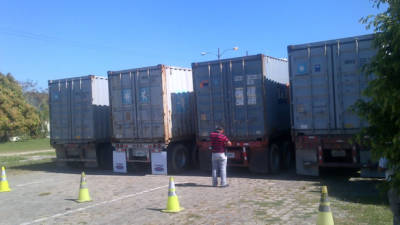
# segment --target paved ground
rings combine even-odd
[[[207,173],[199,171],[190,171],[182,175],[174,176],[176,184],[177,193],[181,206],[186,209],[177,214],[167,214],[160,211],[166,207],[168,187],[168,177],[136,173],[125,175],[96,170],[87,171],[87,181],[93,202],[84,203],[75,203],[78,196],[80,178],[79,169],[37,171],[33,171],[7,176],[13,192],[0,193],[1,204],[0,217],[0,224],[315,224],[318,212],[320,192],[320,181],[316,179],[305,180],[296,176],[293,171],[286,172],[279,175],[259,176],[251,174],[244,170],[231,170],[229,180],[230,186],[226,188],[215,188],[210,186],[211,180]],[[335,218],[341,218],[346,217],[346,212],[331,207]]]

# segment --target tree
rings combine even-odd
[[[369,16],[361,19],[361,22],[367,24],[367,29],[373,27],[375,38],[374,42],[377,49],[377,54],[364,69],[367,74],[373,73],[376,78],[369,83],[364,93],[368,97],[369,101],[358,101],[356,107],[359,115],[369,122],[369,127],[363,129],[357,139],[361,142],[366,135],[374,157],[386,157],[389,162],[389,167],[393,168],[395,173],[390,182],[391,187],[400,187],[400,0],[373,0],[374,7],[379,8],[383,6],[386,7],[385,11],[374,16]]]
[[[26,135],[36,137],[40,132],[40,122],[39,115],[36,109],[30,105],[26,102],[23,96],[21,87],[11,74],[3,75],[5,74],[0,73],[0,141],[7,141],[11,136],[22,135]]]
[[[24,82],[20,82],[20,84],[22,88],[23,96],[24,96],[26,101],[33,106],[38,110],[40,119],[41,127],[41,135],[45,137],[48,133],[49,115],[49,104],[48,102],[49,98],[48,91],[47,89],[43,89],[38,87],[37,82],[30,80],[28,80]]]

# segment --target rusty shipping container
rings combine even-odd
[[[288,96],[288,89],[286,83],[280,83],[274,80],[288,81],[288,69],[287,60],[261,55],[250,56],[204,62],[192,63],[196,101],[197,122],[196,133],[200,164],[203,169],[210,169],[211,156],[209,136],[210,132],[214,130],[216,126],[223,126],[226,134],[234,145],[228,148],[228,164],[232,166],[249,166],[251,171],[260,172],[277,172],[281,166],[288,167],[291,159],[290,144],[290,122]]]
[[[99,164],[106,166],[110,163],[105,161],[110,157],[111,148],[110,143],[111,136],[110,121],[110,114],[107,78],[92,75],[86,76],[54,80],[48,81],[49,91],[50,129],[50,141],[53,147],[56,149],[57,157],[59,164],[64,164],[67,162],[82,162],[89,166],[96,166]]]
[[[176,171],[182,170],[188,166],[191,156],[191,151],[194,138],[193,89],[191,69],[162,65],[108,72],[112,117],[112,141],[114,148],[126,150],[128,163],[143,162],[151,162],[151,151],[158,151],[167,150],[169,170]]]

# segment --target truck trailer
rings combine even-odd
[[[270,57],[261,54],[257,55],[227,59],[204,62],[192,63],[197,116],[196,129],[196,138],[200,168],[204,170],[211,170],[211,152],[209,134],[218,126],[224,127],[226,136],[231,140],[232,146],[227,148],[228,166],[248,167],[250,171],[261,173],[276,173],[283,167],[289,167],[293,155],[291,151],[290,136],[290,115],[287,84],[288,78],[288,67],[287,60]]]
[[[373,34],[354,37],[288,46],[290,84],[292,137],[295,144],[296,160],[296,170],[298,174],[318,176],[320,168],[326,167],[347,168],[360,168],[364,165],[370,164],[370,152],[368,148],[356,144],[351,138],[368,124],[359,118],[351,108],[358,99],[365,99],[362,93],[374,75],[367,75],[363,73],[362,69],[365,64],[369,63],[372,57],[376,54],[376,50],[373,46]]]
[[[168,172],[180,172],[188,167],[190,164],[194,147],[194,124],[193,91],[192,74],[191,69],[162,65],[108,72],[111,105],[112,121],[112,145],[116,151],[125,151],[128,165],[132,165],[146,163],[151,163],[151,152],[167,151],[167,160]]]
[[[60,166],[77,164],[87,167],[95,167],[99,166],[110,169],[112,164],[111,132],[110,125],[110,111],[107,78],[91,75],[85,76],[48,81],[49,91],[50,131],[50,140],[52,147],[56,149],[57,163]]]

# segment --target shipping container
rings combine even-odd
[[[288,80],[288,68],[287,61],[259,54],[257,55],[197,63],[192,63],[197,117],[196,133],[200,165],[203,169],[209,169],[211,165],[211,156],[209,134],[218,126],[224,127],[225,133],[234,145],[228,148],[228,164],[232,166],[249,166],[251,171],[258,172],[277,172],[283,159],[290,159],[290,116],[288,98],[288,89],[286,84],[277,82],[272,79],[283,81]],[[290,160],[283,165],[289,166]]]
[[[110,142],[111,134],[110,111],[107,78],[92,75],[86,76],[54,80],[48,81],[49,91],[50,129],[50,139],[52,146],[56,149],[58,164],[64,164],[67,162],[83,162],[87,166],[110,165],[111,159],[106,158],[110,156],[111,148]]]
[[[192,76],[191,69],[161,65],[155,66],[108,72],[112,117],[112,142],[115,149],[120,150],[126,150],[127,158],[128,163],[143,162],[151,163],[151,151],[158,151],[167,150],[169,171],[173,171],[178,172],[187,167],[190,161],[194,140],[194,102]]]
[[[297,45],[288,46],[289,68],[290,79],[291,115],[292,136],[296,145],[296,155],[297,173],[308,175],[319,175],[319,167],[342,167],[359,168],[362,163],[360,159],[365,154],[369,154],[367,149],[351,143],[351,137],[368,124],[357,116],[352,107],[358,99],[365,99],[362,92],[373,78],[373,75],[364,74],[362,70],[363,66],[370,62],[372,57],[377,53],[373,45],[373,34],[326,41]]]

